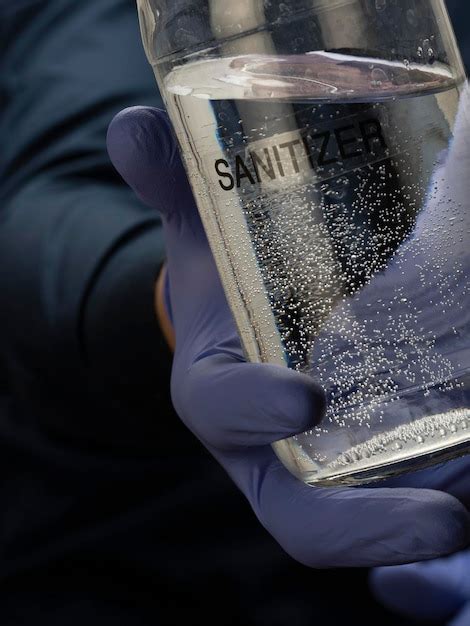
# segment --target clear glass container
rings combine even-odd
[[[468,452],[470,437],[470,319],[469,282],[470,247],[468,206],[455,199],[445,179],[445,163],[450,153],[465,88],[464,70],[443,0],[138,0],[143,40],[175,130],[202,218],[248,360],[279,364],[309,374],[324,387],[328,398],[327,416],[318,428],[275,444],[275,450],[286,466],[302,480],[317,485],[360,484],[421,467]]]

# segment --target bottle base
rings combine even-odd
[[[349,449],[333,462],[316,471],[307,466],[297,468],[297,475],[309,485],[323,487],[348,486],[358,486],[372,483],[398,475],[419,470],[466,455],[470,452],[470,409],[459,409],[440,414],[426,417],[416,421],[410,426],[400,427],[371,439],[367,442]]]
[[[348,487],[366,485],[381,481],[396,476],[421,470],[448,461],[464,456],[470,453],[470,439],[460,444],[420,456],[402,460],[391,464],[385,464],[379,465],[347,474],[337,474],[321,480],[313,480],[307,476],[303,476],[303,480],[309,485],[319,487]]]

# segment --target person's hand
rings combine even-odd
[[[371,585],[378,599],[390,609],[405,616],[431,623],[440,622],[448,622],[450,626],[468,626],[470,622],[470,552],[466,551],[456,555],[434,561],[399,566],[378,568],[371,573]]]
[[[371,585],[378,599],[389,608],[408,617],[431,623],[447,622],[453,626],[467,626],[470,622],[470,551],[465,551],[453,556],[428,562],[410,564],[401,566],[376,568],[371,574]],[[420,231],[428,233],[428,237],[435,237],[434,247],[438,250],[440,233],[444,231],[441,227],[448,218],[446,211],[441,209],[450,202],[457,206],[466,206],[468,202],[470,158],[469,125],[469,102],[468,91],[464,91],[454,133],[454,139],[444,164],[435,175],[437,197],[433,198],[435,210],[431,216],[433,229],[424,223]],[[469,507],[470,500],[469,462],[467,458],[410,475],[405,480],[416,488],[438,488],[452,494]],[[455,229],[469,233],[469,212],[465,211],[459,221],[455,220]],[[455,245],[465,246],[465,239],[456,233],[452,237]],[[452,310],[445,318],[446,327],[452,327]],[[403,482],[401,478],[387,481],[387,485],[392,487]],[[445,231],[449,231],[449,226],[445,224]]]
[[[275,456],[270,444],[312,427],[322,419],[325,403],[323,393],[310,378],[282,367],[245,362],[231,313],[228,307],[166,114],[151,108],[132,108],[114,118],[108,133],[108,149],[115,167],[143,201],[160,212],[165,227],[171,295],[171,305],[176,341],[172,381],[172,393],[174,404],[181,418],[221,464],[246,496],[259,520],[289,554],[302,563],[314,567],[390,565],[435,558],[462,549],[468,543],[469,517],[465,508],[456,498],[443,492],[405,487],[362,489],[308,487],[289,473]]]

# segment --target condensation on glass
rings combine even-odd
[[[470,389],[469,214],[447,186],[445,169],[460,116],[465,88],[464,70],[442,0],[188,0],[138,0],[143,41],[173,123],[207,234],[248,360],[283,365],[312,376],[325,389],[328,400],[327,416],[319,427],[274,445],[276,452],[288,468],[306,482],[319,485],[358,484],[444,460],[466,452],[470,441],[469,400]]]

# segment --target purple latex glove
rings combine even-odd
[[[378,568],[371,574],[371,585],[377,597],[389,608],[406,616],[425,621],[432,622],[449,620],[449,626],[468,626],[470,622],[470,552],[466,551],[451,557],[434,561],[391,567]]]
[[[394,567],[377,568],[371,575],[371,585],[377,597],[390,608],[404,615],[433,623],[437,621],[441,623],[447,620],[451,626],[468,626],[470,622],[470,552],[466,551],[451,557],[428,562]],[[467,174],[470,169],[470,143],[468,139],[470,122],[469,107],[469,95],[467,90],[464,95],[457,120],[455,131],[455,138],[443,169],[440,173],[441,183],[438,187],[446,200],[451,199],[463,206],[468,205],[469,178]],[[469,462],[467,458],[421,472],[407,478],[408,483],[418,488],[438,487],[457,497],[469,507],[470,481]],[[458,228],[468,231],[470,227],[470,214],[466,212],[467,223],[459,222]],[[387,480],[387,486],[401,485],[402,479]],[[440,231],[436,228],[436,238]],[[440,219],[445,219],[445,212]]]
[[[231,313],[228,307],[166,115],[157,109],[133,108],[123,112],[114,119],[108,132],[108,147],[111,158],[118,171],[144,202],[161,213],[165,231],[171,291],[171,303],[176,339],[172,384],[174,406],[184,422],[222,465],[245,495],[260,521],[290,555],[307,566],[320,567],[390,565],[435,558],[458,550],[468,544],[469,517],[465,508],[456,498],[443,492],[405,487],[362,489],[308,487],[292,476],[280,463],[269,444],[312,427],[322,419],[325,401],[322,392],[308,377],[278,366],[245,363]]]

